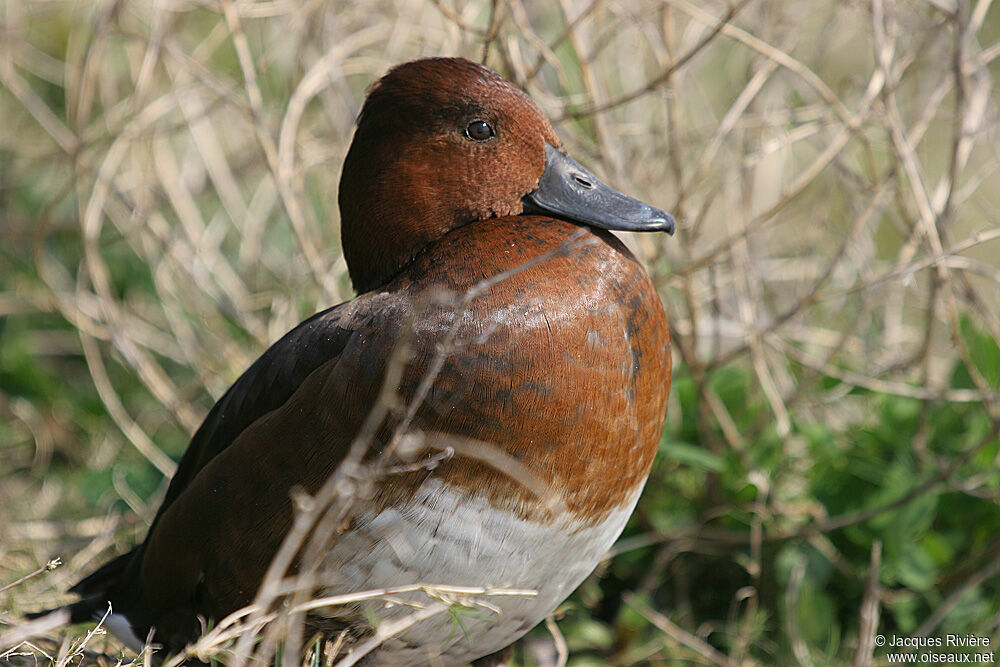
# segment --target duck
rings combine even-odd
[[[487,607],[461,617],[431,616],[382,641],[360,665],[501,664],[516,641],[555,610],[598,565],[628,521],[646,481],[664,428],[671,377],[670,334],[662,303],[643,265],[612,231],[674,233],[674,217],[608,186],[567,154],[551,123],[523,90],[487,67],[462,58],[434,57],[395,65],[368,90],[344,164],[338,192],[343,257],[358,296],[304,320],[267,349],[214,405],[190,441],[143,543],[100,567],[69,590],[81,598],[68,606],[73,623],[107,617],[107,627],[136,652],[149,641],[167,654],[182,652],[205,628],[252,603],[296,516],[296,494],[316,494],[337,471],[364,430],[371,436],[366,462],[392,446],[394,429],[419,435],[418,453],[376,478],[323,546],[317,597],[431,584],[531,591],[527,594],[492,597]],[[324,622],[342,624],[360,638],[413,609],[374,598],[324,611]],[[370,418],[375,405],[387,405],[378,423]],[[433,465],[420,465],[420,452],[433,452]]]

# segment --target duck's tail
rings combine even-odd
[[[102,610],[107,610],[107,601],[103,595],[98,595],[63,606],[24,614],[25,618],[33,620],[64,610],[69,612],[69,624],[81,623],[95,620],[99,620],[103,614]]]
[[[137,636],[128,618],[118,611],[110,608],[110,592],[114,590],[135,552],[133,550],[108,562],[70,588],[69,592],[82,596],[79,601],[61,607],[25,614],[26,618],[35,619],[43,617],[55,612],[68,611],[69,615],[68,624],[103,621],[109,631],[133,650],[141,651],[144,644]]]
[[[79,595],[84,598],[89,598],[102,595],[113,588],[132,559],[135,553],[135,549],[121,555],[106,563],[71,587],[68,592]]]
[[[69,611],[71,624],[80,623],[100,619],[108,607],[108,591],[112,589],[135,553],[131,551],[108,562],[70,588],[68,592],[78,595],[83,599],[76,602],[60,607],[24,614],[27,619],[36,619],[56,611],[65,609]]]

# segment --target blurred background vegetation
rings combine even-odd
[[[120,649],[110,638],[81,645],[88,627],[12,644],[22,613],[67,600],[62,591],[79,577],[141,539],[191,433],[214,401],[271,342],[307,315],[352,296],[340,249],[335,186],[365,88],[391,65],[424,55],[461,55],[484,62],[525,88],[552,119],[572,154],[619,188],[677,214],[677,237],[625,239],[648,265],[672,323],[676,369],[666,432],[646,493],[612,557],[561,609],[556,619],[573,665],[882,665],[888,660],[875,635],[928,636],[969,633],[1000,644],[1000,192],[997,76],[1000,72],[1000,11],[988,1],[688,0],[451,0],[75,2],[0,0],[0,661],[78,662]],[[557,664],[552,634],[540,627],[520,645],[519,665]],[[19,582],[58,554],[64,565]]]

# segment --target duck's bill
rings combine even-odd
[[[538,213],[551,215],[590,226],[616,231],[663,231],[674,234],[676,224],[672,215],[623,194],[603,183],[581,165],[552,146],[546,144],[546,165],[537,188],[523,198],[526,213]]]

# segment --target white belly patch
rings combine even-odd
[[[506,647],[541,621],[590,574],[624,528],[641,491],[641,487],[600,522],[592,525],[579,520],[560,520],[550,523],[531,521],[492,506],[483,495],[457,491],[438,480],[430,479],[415,493],[411,503],[388,508],[375,515],[363,515],[350,532],[341,536],[324,561],[324,570],[331,572],[328,595],[416,584],[536,590],[537,596],[495,596],[482,599],[491,606],[439,614],[414,626],[384,644],[365,665],[460,664]],[[375,625],[413,614],[414,608],[377,599],[359,608]],[[417,605],[431,601],[424,593],[412,593],[397,598]]]

